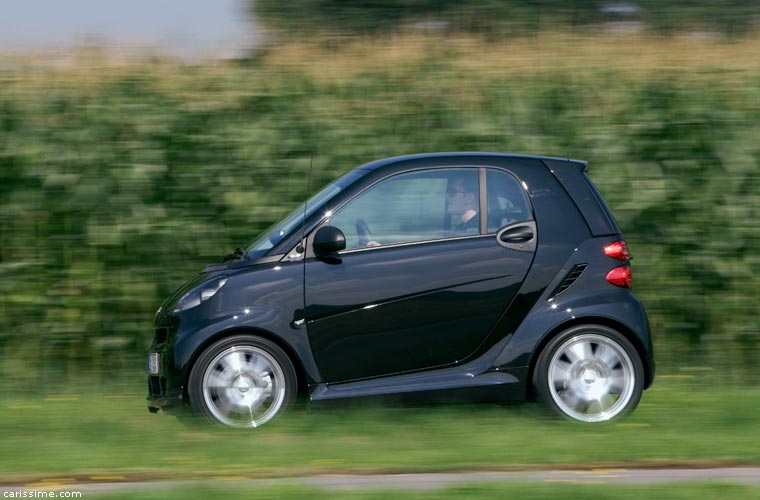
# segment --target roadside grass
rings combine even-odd
[[[548,467],[691,464],[760,464],[760,387],[719,386],[706,377],[691,378],[661,378],[646,392],[637,411],[627,419],[607,424],[589,425],[547,417],[533,404],[515,406],[481,405],[416,407],[376,406],[295,412],[258,430],[244,431],[198,426],[186,427],[172,417],[147,413],[141,392],[102,394],[60,394],[43,397],[5,397],[0,400],[0,433],[3,437],[3,452],[0,456],[0,480],[58,476],[110,474],[149,478],[257,478],[329,473],[357,473]]]
[[[334,500],[362,500],[447,499],[451,498],[490,499],[514,498],[523,500],[546,499],[554,500],[588,498],[618,500],[648,498],[671,500],[713,499],[728,500],[745,500],[760,497],[760,488],[724,483],[692,483],[637,486],[574,484],[560,484],[483,483],[477,484],[467,484],[445,489],[425,491],[369,490],[330,491],[297,486],[246,486],[242,485],[214,486],[203,485],[192,488],[185,487],[177,489],[161,488],[149,491],[137,490],[115,493],[87,493],[87,497],[108,500],[132,499],[137,500],[154,500],[222,498],[229,500],[256,498],[286,498],[294,500],[320,498],[330,498]]]

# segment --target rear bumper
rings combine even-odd
[[[650,346],[650,350],[648,352],[648,357],[645,362],[645,370],[647,370],[646,382],[644,389],[647,389],[651,387],[654,381],[656,369],[655,370],[656,366],[653,353],[653,350]]]

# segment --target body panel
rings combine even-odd
[[[647,387],[651,385],[654,375],[653,352],[647,317],[641,304],[630,290],[607,283],[604,278],[608,271],[621,263],[606,257],[603,252],[604,246],[617,240],[618,235],[599,238],[591,238],[582,243],[566,262],[560,268],[526,316],[525,320],[517,328],[508,345],[494,362],[494,366],[504,369],[529,366],[536,360],[538,348],[550,335],[567,326],[587,322],[621,326],[633,335],[630,339],[641,353],[647,376]],[[582,275],[568,290],[549,300],[556,287],[574,266],[581,263],[589,265]]]
[[[593,235],[597,236],[614,235],[620,235],[620,230],[614,218],[606,207],[598,192],[585,174],[586,164],[582,162],[568,162],[549,159],[545,159],[544,162],[560,182],[583,215]]]
[[[156,319],[156,324],[163,324],[170,318],[177,325],[166,343],[152,346],[151,351],[162,353],[167,373],[161,375],[166,377],[170,388],[185,386],[193,361],[203,348],[216,338],[242,331],[257,332],[274,339],[296,357],[295,363],[302,368],[309,383],[319,381],[319,375],[314,362],[305,329],[296,327],[295,323],[303,314],[303,266],[301,262],[262,263],[262,264],[228,268],[228,272],[217,271],[205,277],[227,275],[228,281],[215,296],[195,308],[177,313],[161,311]],[[204,280],[196,278],[193,283]]]
[[[450,364],[467,358],[483,341],[512,298],[523,279],[532,259],[532,253],[507,249],[497,244],[493,235],[393,247],[367,249],[341,255],[341,263],[328,263],[310,258],[306,264],[306,290],[308,330],[315,358],[325,381],[332,382],[377,376]]]

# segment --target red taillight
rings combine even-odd
[[[606,280],[612,284],[617,286],[626,288],[630,288],[632,284],[632,275],[630,266],[626,265],[612,269],[606,276]]]
[[[631,255],[624,240],[620,240],[613,243],[604,247],[604,253],[609,257],[613,258],[617,260],[626,261],[631,259]]]

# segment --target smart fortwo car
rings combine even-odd
[[[630,253],[613,216],[586,173],[586,162],[554,158],[485,153],[441,153],[397,157],[364,164],[333,182],[246,248],[235,251],[224,264],[207,266],[165,301],[155,316],[155,336],[148,357],[150,411],[187,409],[208,421],[235,427],[259,427],[289,408],[299,393],[312,402],[343,398],[397,395],[412,400],[540,401],[563,417],[588,422],[605,421],[632,411],[654,378],[653,350],[645,311],[631,291]]]

